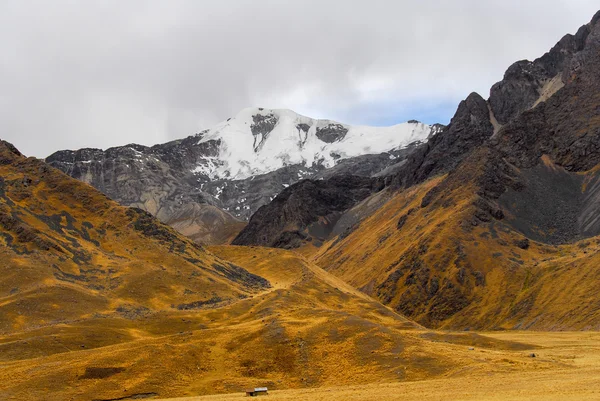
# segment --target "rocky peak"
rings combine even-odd
[[[14,155],[19,156],[23,156],[21,153],[15,146],[8,142],[4,140],[0,140],[0,147],[1,147],[7,150]]]
[[[532,108],[522,112],[507,123],[489,143],[486,165],[482,170],[479,195],[501,206],[505,212],[507,224],[528,237],[537,241],[555,244],[561,244],[600,234],[600,226],[597,217],[600,212],[600,204],[597,190],[600,177],[595,168],[600,162],[600,45],[600,23],[585,25],[576,35],[564,37],[559,44],[572,43],[566,50],[577,50],[564,65],[562,76],[568,76],[560,90]],[[582,47],[581,40],[574,40],[578,36],[586,39]]]
[[[596,24],[600,19],[600,9],[593,17],[590,23],[591,26],[595,26]]]
[[[504,76],[503,80],[493,85],[490,91],[489,105],[498,123],[504,125],[524,111],[534,106],[551,95],[570,79],[571,79],[581,63],[581,52],[586,46],[588,38],[594,29],[597,20],[596,15],[591,23],[581,27],[575,35],[569,34],[562,37],[551,50],[532,62],[527,60],[518,61],[509,67]]]
[[[491,87],[489,100],[491,109],[499,124],[505,124],[521,112],[533,105],[535,101],[539,98],[541,89],[550,77],[550,74],[539,64],[527,60],[523,60],[515,63],[509,67],[504,76],[504,79]]]
[[[418,148],[408,157],[406,162],[396,176],[392,178],[391,184],[396,187],[409,186],[421,182],[434,175],[450,171],[455,168],[472,149],[480,145],[493,134],[493,127],[490,120],[489,111],[486,101],[478,94],[474,92],[459,104],[458,108],[449,125],[433,135],[427,143]]]

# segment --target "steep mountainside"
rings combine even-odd
[[[597,237],[600,233],[598,183],[600,155],[600,18],[599,12],[591,22],[580,29],[576,35],[567,35],[547,54],[533,62],[519,62],[510,67],[503,80],[493,87],[488,101],[473,93],[461,103],[450,125],[412,153],[392,178],[386,180],[387,188],[356,203],[349,210],[337,212],[337,224],[330,228],[325,243],[304,237],[302,252],[314,255],[318,264],[404,314],[427,326],[462,328],[531,328],[542,329],[599,328],[600,309],[594,288],[597,284]],[[305,225],[290,227],[277,219],[278,211],[287,208],[274,201],[254,216],[243,233],[244,238],[257,238],[249,231],[258,225],[252,221],[266,215],[260,230],[270,232],[280,226],[278,235],[283,238],[286,232],[310,229],[312,222],[327,216],[319,210],[304,218]],[[294,192],[303,192],[299,184],[288,189],[287,199],[294,199]]]
[[[402,161],[407,154],[407,147],[413,147],[441,129],[440,125],[429,126],[415,121],[390,127],[354,127],[327,120],[314,120],[288,110],[246,109],[234,117],[198,134],[185,139],[149,147],[134,144],[105,150],[89,149],[56,152],[45,161],[73,177],[92,185],[123,205],[139,207],[178,229],[183,224],[186,228],[183,232],[202,242],[212,242],[217,239],[228,237],[232,227],[241,227],[240,222],[246,220],[261,206],[273,199],[280,191],[302,179],[352,170],[356,174],[370,176]],[[222,224],[215,224],[214,213]],[[193,230],[201,225],[205,225],[204,229]],[[221,209],[222,213],[216,212],[214,207]]]
[[[245,298],[270,286],[268,281],[226,261],[219,259],[143,211],[121,207],[96,190],[59,172],[41,161],[24,157],[10,144],[0,141],[0,272],[0,333],[37,328],[59,323],[89,319],[92,315],[115,316],[136,316],[163,310],[209,307]]]

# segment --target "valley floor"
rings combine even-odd
[[[421,401],[438,400],[509,400],[513,401],[536,400],[600,400],[600,333],[594,332],[549,333],[545,332],[502,332],[500,333],[481,333],[488,337],[506,341],[527,343],[535,346],[536,358],[531,358],[526,351],[517,357],[514,352],[484,350],[475,348],[472,352],[479,353],[481,361],[492,360],[488,353],[496,354],[493,359],[497,359],[499,353],[506,353],[506,363],[518,369],[502,372],[491,366],[488,372],[479,370],[472,375],[468,366],[443,378],[418,381],[345,386],[269,391],[268,400],[417,400]],[[231,401],[245,398],[241,392],[231,394],[169,399],[169,401]],[[535,359],[535,364],[523,363],[524,359]]]
[[[453,332],[429,330],[397,314],[294,252],[269,248],[224,246],[209,248],[213,255],[234,263],[268,280],[272,286],[254,294],[213,307],[188,310],[174,308],[152,311],[118,308],[131,300],[127,297],[113,300],[113,309],[72,321],[57,320],[0,335],[0,400],[39,400],[50,401],[162,399],[193,401],[244,399],[244,388],[266,386],[272,390],[266,400],[584,400],[600,399],[600,332],[467,331]],[[53,319],[61,318],[61,308],[55,308]],[[4,305],[21,305],[9,297]]]

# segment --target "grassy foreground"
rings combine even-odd
[[[514,352],[507,353],[506,363],[518,369],[504,372],[495,370],[471,372],[469,367],[453,372],[446,377],[419,381],[314,388],[271,391],[265,399],[272,400],[418,400],[422,401],[441,400],[600,400],[600,333],[577,332],[573,333],[523,332],[504,332],[502,333],[484,333],[486,336],[506,341],[525,342],[536,346],[536,358],[531,358],[524,352],[521,359],[536,360],[533,364],[526,363],[515,357]],[[169,401],[224,401],[244,399],[242,392],[233,394],[169,399]],[[476,348],[472,352],[480,354],[481,361],[497,358],[502,351],[481,350]]]

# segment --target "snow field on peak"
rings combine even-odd
[[[218,157],[207,158],[206,163],[197,167],[193,172],[205,175],[212,179],[220,179],[224,178],[237,180],[274,171],[285,166],[297,164],[308,166],[319,163],[328,168],[334,166],[337,160],[368,154],[376,154],[404,147],[415,141],[425,141],[431,132],[431,126],[421,123],[404,123],[388,127],[350,126],[327,120],[317,120],[297,114],[290,110],[280,110],[249,108],[243,110],[234,117],[227,120],[204,132],[198,144],[212,140],[220,140]],[[317,131],[331,127],[342,132],[347,130],[346,135],[330,144],[318,138]],[[252,128],[256,118],[276,118],[276,124],[270,132],[253,133]]]

